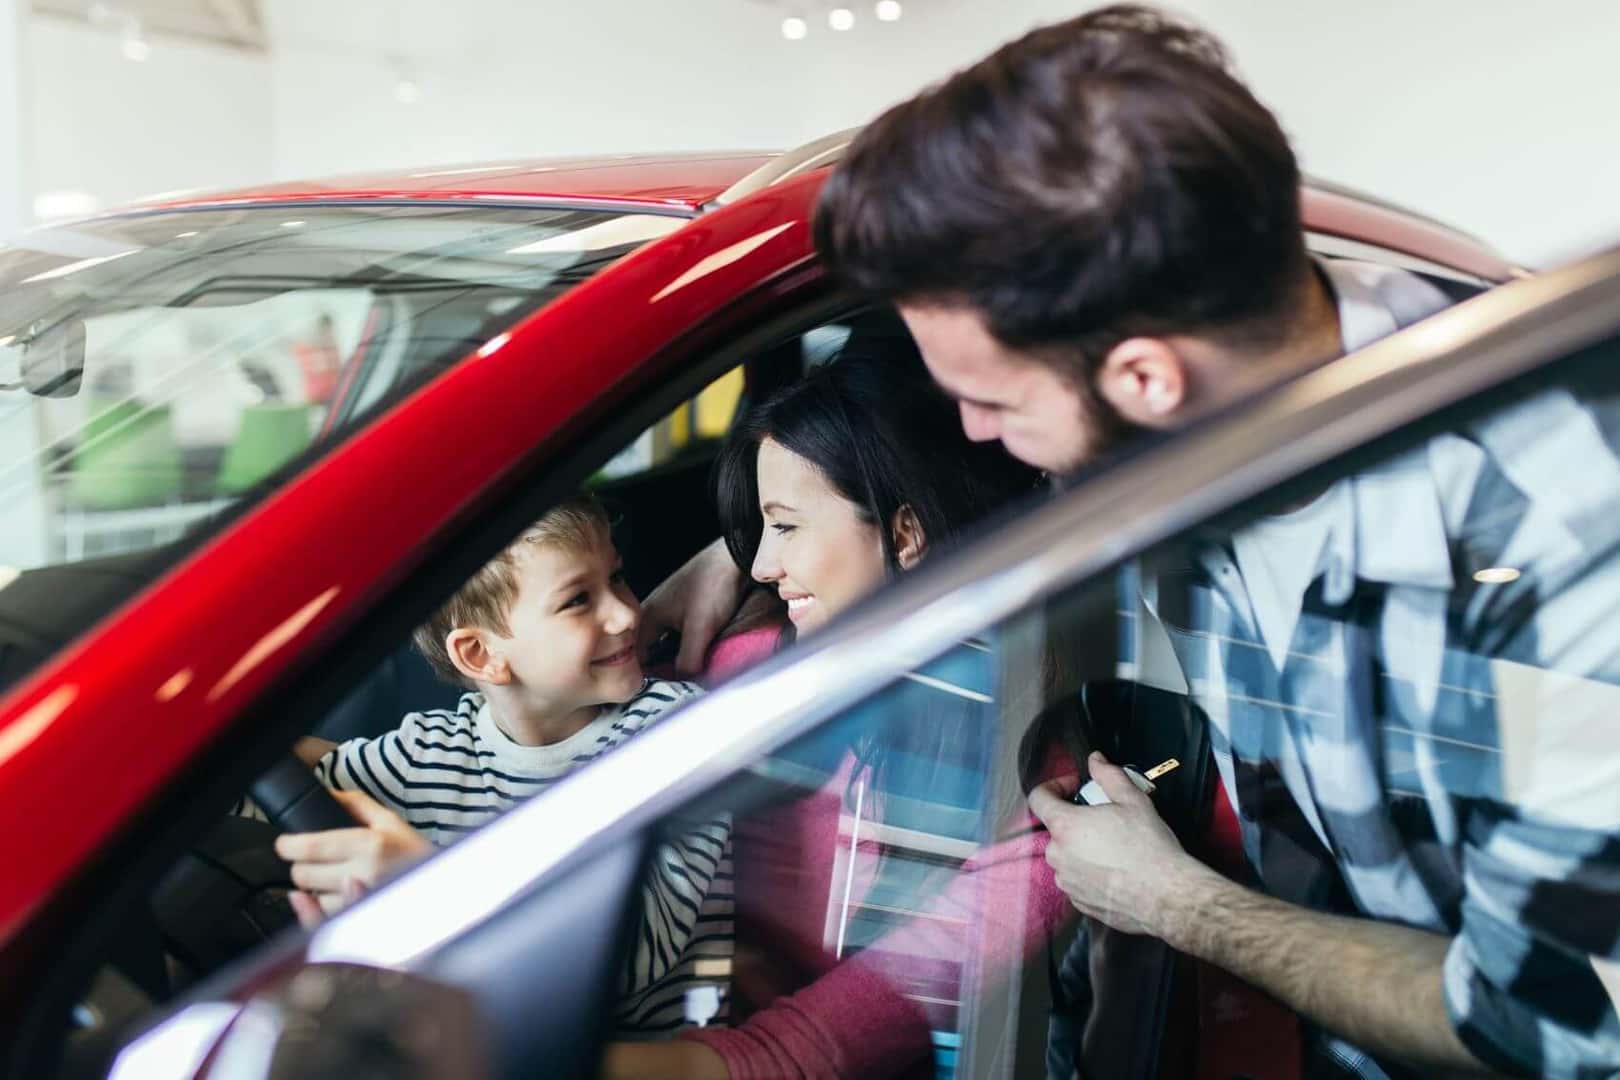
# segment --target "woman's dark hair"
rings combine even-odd
[[[1107,350],[1128,336],[1195,332],[1260,345],[1287,327],[1279,318],[1309,278],[1300,214],[1297,161],[1277,120],[1230,71],[1225,50],[1213,36],[1148,7],[1118,4],[1036,30],[882,115],[859,135],[822,190],[815,221],[816,245],[831,269],[850,284],[888,300],[961,304],[981,313],[995,338],[1031,352],[1074,381],[1088,381]]]
[[[767,438],[813,465],[839,494],[854,505],[860,518],[878,528],[888,569],[900,570],[891,526],[901,508],[910,508],[932,552],[948,546],[965,530],[1013,498],[1036,489],[1040,474],[1010,457],[998,443],[973,443],[964,435],[954,403],[933,384],[910,338],[898,334],[847,346],[834,362],[816,369],[749,411],[733,430],[715,465],[716,500],[725,541],[735,561],[747,574],[758,550],[763,530],[756,468],[760,445]]]
[[[854,336],[834,361],[808,374],[754,408],[736,425],[716,465],[716,496],[725,540],[734,559],[747,575],[758,550],[763,528],[756,468],[760,444],[767,438],[812,464],[865,521],[878,527],[889,571],[900,570],[890,526],[899,510],[909,508],[922,528],[930,553],[951,546],[964,532],[1018,496],[1038,490],[1041,474],[1011,457],[998,442],[974,443],[964,435],[955,404],[932,382],[913,343],[895,321],[892,332]],[[841,725],[809,739],[823,750],[842,750],[845,737],[859,764],[847,781],[852,786],[866,778],[883,796],[943,791],[963,775],[987,771],[994,739],[994,707],[908,681],[896,685],[904,700],[890,698],[879,716],[851,713],[854,729]],[[969,651],[941,662],[970,669],[995,665],[989,653]],[[980,671],[988,689],[993,673]]]

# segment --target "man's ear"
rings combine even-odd
[[[902,570],[909,570],[915,567],[926,554],[928,544],[926,535],[914,511],[908,504],[895,511],[891,524],[891,534],[897,560]]]
[[[511,680],[510,668],[504,656],[492,648],[481,629],[459,626],[448,633],[445,642],[447,653],[452,663],[464,677],[475,682],[498,685],[503,685]]]
[[[1100,396],[1126,420],[1141,427],[1162,428],[1176,423],[1188,397],[1188,368],[1181,355],[1164,338],[1132,337],[1114,346],[1105,357],[1097,375],[1097,386]]]

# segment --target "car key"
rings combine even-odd
[[[1154,781],[1179,767],[1179,760],[1171,757],[1144,772],[1131,765],[1122,766],[1126,775],[1138,789],[1151,796],[1156,790],[1157,786]],[[1071,800],[1074,804],[1095,806],[1112,803],[1110,799],[1096,780],[1092,779],[1080,787]]]

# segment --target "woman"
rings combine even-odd
[[[734,1026],[685,1032],[675,1043],[613,1047],[606,1060],[608,1075],[750,1077],[755,1076],[928,1074],[931,1022],[896,986],[935,976],[943,958],[962,952],[959,930],[940,941],[941,919],[918,919],[887,932],[877,947],[839,963],[853,931],[841,914],[854,902],[890,891],[911,905],[923,894],[932,912],[953,911],[977,927],[995,920],[997,902],[1034,916],[1011,949],[1037,944],[1068,909],[1040,858],[1044,833],[980,852],[959,871],[920,877],[917,867],[864,850],[845,858],[863,819],[940,833],[942,816],[957,820],[960,840],[1024,831],[1024,814],[987,824],[979,814],[993,747],[993,656],[979,643],[968,643],[926,670],[928,683],[971,688],[968,695],[941,693],[910,681],[875,707],[854,710],[831,732],[777,754],[772,763],[795,775],[827,778],[818,791],[787,804],[738,814],[734,833],[739,956],[733,978]],[[952,403],[932,385],[913,349],[889,344],[846,352],[752,411],[735,429],[717,467],[717,495],[728,548],[739,565],[784,604],[788,626],[747,634],[754,655],[792,637],[813,634],[889,578],[913,568],[1012,499],[1036,489],[1038,477],[994,444],[973,444],[963,434]],[[761,945],[770,963],[748,963]]]

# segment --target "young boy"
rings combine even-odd
[[[369,885],[405,859],[458,838],[621,744],[700,691],[692,684],[645,679],[634,647],[640,606],[624,581],[605,514],[594,500],[581,496],[566,501],[540,518],[519,539],[476,573],[414,636],[415,644],[441,676],[470,687],[455,709],[410,713],[393,732],[338,744],[303,739],[298,751],[367,828],[279,838],[276,850],[294,863],[293,880],[329,908],[358,885]],[[718,963],[728,967],[733,943],[729,824],[717,819],[659,847],[641,906],[643,915],[616,1019],[625,1032],[670,1030],[682,1020],[685,992]],[[300,897],[301,916],[315,915],[312,904]]]

